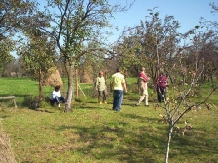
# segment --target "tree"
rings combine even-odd
[[[12,40],[14,39],[13,37],[16,33],[19,28],[19,22],[26,16],[28,12],[31,12],[31,8],[32,6],[31,2],[22,0],[18,1],[10,0],[2,0],[0,3],[0,18],[1,16],[0,22],[1,26],[0,27],[0,59],[1,63],[6,62],[10,62],[13,58],[10,53],[11,52],[14,50],[15,50],[15,42]]]
[[[23,66],[27,72],[31,72],[33,78],[34,78],[38,79],[39,83],[39,102],[43,101],[42,100],[42,77],[42,73],[46,73],[50,67],[51,68],[54,64],[55,58],[54,59],[55,49],[55,45],[54,41],[50,40],[48,40],[48,36],[44,33],[37,29],[32,31],[33,30],[26,31],[26,35],[27,35],[29,39],[28,43],[21,47],[19,55],[21,56],[21,61]]]
[[[68,88],[65,108],[65,112],[69,111],[70,108],[74,90],[74,79],[73,77],[75,69],[75,65],[80,59],[83,55],[94,52],[98,50],[105,50],[103,49],[84,48],[88,42],[94,42],[97,44],[103,44],[103,39],[106,35],[102,35],[101,29],[106,27],[110,27],[109,20],[113,17],[113,13],[126,10],[126,8],[123,8],[119,5],[110,5],[107,0],[78,0],[80,1],[71,0],[61,1],[49,0],[48,2],[47,11],[54,9],[53,13],[48,13],[51,17],[51,29],[49,30],[55,39],[61,56],[64,58],[64,66],[67,73],[68,83]]]
[[[154,80],[157,76],[161,66],[165,64],[169,64],[169,67],[173,65],[172,63],[172,59],[175,53],[181,38],[180,34],[176,31],[179,27],[178,21],[174,20],[174,16],[165,16],[163,22],[159,17],[159,12],[155,12],[152,10],[147,10],[150,12],[148,18],[145,22],[141,21],[139,25],[135,27],[127,29],[124,33],[123,38],[118,46],[119,51],[117,52],[120,56],[120,60],[125,66],[129,68],[129,67],[133,66],[137,68],[142,66],[146,67],[148,75]],[[171,71],[170,70],[165,71]]]

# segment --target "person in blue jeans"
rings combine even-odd
[[[113,107],[112,109],[116,111],[120,111],[123,97],[123,91],[127,92],[126,82],[125,81],[124,76],[122,73],[121,75],[122,71],[120,68],[117,68],[117,72],[116,73],[112,75],[112,77],[110,85],[111,91],[113,91]]]

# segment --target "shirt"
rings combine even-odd
[[[106,86],[105,84],[105,80],[103,76],[101,77],[97,77],[96,82],[96,86],[98,89],[98,91],[102,91],[105,90]]]
[[[112,75],[113,89],[114,90],[123,90],[122,82],[123,83],[125,83],[124,75],[123,75],[120,73],[114,73],[116,74]]]
[[[159,76],[157,80],[157,85],[160,87],[164,87],[162,88],[166,87],[167,83],[167,77],[163,75],[162,75],[160,76]]]
[[[139,75],[138,73],[140,87],[144,89],[142,90],[147,89],[147,83],[149,80],[149,79],[144,72],[139,72]]]
[[[56,92],[55,90],[51,93],[50,98],[51,100],[55,98],[56,97],[61,97],[61,95],[60,90]]]

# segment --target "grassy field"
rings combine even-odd
[[[107,104],[101,105],[97,104],[97,97],[94,96],[92,85],[88,85],[82,84],[80,85],[86,96],[86,98],[80,93],[80,97],[73,102],[71,111],[67,113],[63,113],[63,105],[59,111],[57,107],[52,107],[45,101],[43,107],[36,110],[29,108],[29,102],[38,94],[38,87],[37,82],[22,78],[16,79],[0,78],[1,87],[0,92],[0,96],[13,95],[17,97],[18,108],[14,109],[12,101],[0,101],[0,116],[4,131],[8,133],[10,137],[12,147],[16,157],[17,162],[22,163],[99,163],[143,163],[164,163],[165,149],[167,138],[167,124],[159,122],[160,119],[159,114],[164,112],[161,108],[154,109],[152,102],[150,100],[150,107],[146,107],[142,105],[138,107],[133,106],[140,96],[135,92],[134,79],[129,79],[128,84],[129,92],[124,95],[123,103],[121,112],[116,112],[112,111],[112,97],[109,93]],[[184,136],[181,133],[173,135],[170,149],[169,162],[176,163],[218,163],[218,109],[215,107],[210,110],[204,109],[197,111],[191,111],[180,121],[178,125],[183,126],[186,119],[192,125],[192,129],[186,132]],[[44,87],[43,92],[44,98],[48,97],[53,89],[52,87]],[[216,92],[209,101],[215,105],[218,105]],[[66,92],[65,86],[61,91]],[[209,85],[204,88],[208,89]]]

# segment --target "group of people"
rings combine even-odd
[[[127,92],[127,89],[125,79],[121,69],[119,68],[118,67],[116,73],[112,75],[110,86],[111,91],[113,91],[113,110],[118,111],[120,111],[124,92]],[[140,97],[136,104],[134,105],[139,106],[141,102],[145,99],[145,106],[149,106],[148,99],[148,88],[147,83],[149,82],[150,78],[146,75],[144,66],[142,67],[140,72],[138,74],[138,81],[140,93]],[[156,85],[157,95],[158,102],[162,102],[166,96],[166,89],[168,85],[167,78],[162,71],[160,74],[157,78],[155,82]],[[99,75],[96,79],[95,88],[98,92],[98,100],[99,104],[107,103],[106,102],[106,89],[107,89],[105,81],[102,70],[101,72],[100,70]]]
[[[150,78],[146,75],[144,66],[143,68],[142,66],[141,70],[138,75],[138,81],[140,93],[141,95],[138,101],[138,102],[134,105],[139,106],[141,102],[145,99],[145,106],[149,106],[148,101],[148,94],[147,83],[149,82]],[[164,73],[162,70],[159,75],[155,81],[156,90],[157,92],[157,96],[158,102],[162,102],[166,96],[166,90],[168,85],[167,78],[164,74]]]
[[[124,92],[127,92],[127,88],[124,76],[122,72],[121,68],[116,68],[116,73],[112,75],[111,81],[110,84],[110,89],[112,93],[113,91],[113,105],[112,109],[115,111],[120,111]],[[150,79],[146,74],[145,69],[143,66],[138,74],[138,81],[140,93],[140,97],[136,104],[134,105],[139,106],[141,102],[145,99],[145,106],[149,106],[148,99],[148,88],[147,84],[150,80]],[[99,75],[96,79],[95,84],[95,90],[98,91],[98,100],[99,104],[106,104],[107,94],[107,88],[105,79],[102,70],[101,72],[100,70]],[[167,78],[162,71],[160,74],[156,80],[156,82],[155,80],[156,86],[158,101],[161,102],[164,100],[166,93],[166,89],[168,85],[167,82]],[[60,86],[56,86],[50,97],[50,101],[53,106],[55,102],[56,103],[57,103],[59,108],[60,106],[60,102],[65,102],[65,98],[61,95],[60,90]]]

